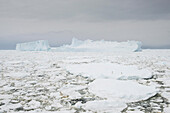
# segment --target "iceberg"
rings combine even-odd
[[[89,39],[84,41],[73,38],[72,41],[73,42],[69,45],[64,45],[59,47],[55,47],[51,48],[48,43],[49,42],[45,40],[33,41],[35,42],[20,43],[16,45],[16,50],[23,51],[46,51],[63,52],[121,52],[119,51],[128,52],[134,52],[141,51],[141,49],[142,43],[138,41],[134,41],[120,42],[107,41],[103,40],[97,41],[89,40]]]
[[[49,44],[47,40],[38,40],[40,41],[36,41],[24,43],[18,43],[16,46],[16,50],[21,51],[46,51],[50,50],[50,48]]]
[[[143,50],[141,49],[142,43],[138,41],[134,41],[120,42],[106,41],[102,40],[98,41],[86,40],[85,41],[79,40],[75,38],[73,38],[72,41],[73,42],[69,45],[64,45],[60,47],[54,48],[53,47],[52,51],[71,52],[113,52],[118,51],[116,52],[123,51],[128,51],[135,52]]]

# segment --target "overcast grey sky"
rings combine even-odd
[[[102,40],[100,39],[115,41],[137,40],[142,41],[145,47],[154,47],[158,48],[163,47],[170,48],[170,0],[0,0],[0,49],[15,49],[15,44],[17,43],[42,39],[48,40],[52,46],[58,46],[70,42],[73,36],[83,40],[87,39],[98,40]]]

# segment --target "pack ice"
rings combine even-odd
[[[112,52],[119,51],[117,52],[122,51],[133,51],[131,52],[141,51],[141,49],[142,43],[138,41],[134,41],[120,42],[106,41],[102,40],[98,41],[86,40],[85,41],[79,40],[75,38],[73,38],[72,41],[73,42],[69,45],[64,45],[60,47],[51,49],[54,51],[74,52]]]
[[[18,43],[16,46],[16,50],[21,51],[46,51],[50,50],[50,48],[49,44],[47,40],[38,40],[40,41],[36,41],[24,43]]]

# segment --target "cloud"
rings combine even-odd
[[[99,40],[102,39],[116,41],[137,40],[141,41],[147,46],[161,46],[168,45],[170,41],[170,20],[170,10],[169,3],[170,5],[170,0],[0,0],[0,44],[1,48],[10,48],[14,48],[14,45],[18,42],[30,41],[40,39],[46,39],[53,43],[56,42],[58,46],[64,43],[68,43],[71,39],[72,35],[49,35],[50,32],[70,31],[79,38],[84,40],[88,38],[95,40]],[[38,35],[31,35],[36,34]]]
[[[51,20],[61,20],[84,21],[108,21],[124,19],[126,20],[129,19],[138,20],[145,19],[143,20],[158,19],[170,19],[170,6],[169,8],[170,1],[168,0],[125,0],[121,1],[115,0],[66,0],[17,0],[1,0],[0,3],[0,13],[2,18],[24,18]]]

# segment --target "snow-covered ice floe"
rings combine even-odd
[[[22,43],[18,43],[16,46],[16,50],[21,51],[46,51],[50,50],[50,45],[49,47],[48,41],[44,40],[40,40],[38,41],[30,42]]]
[[[113,111],[117,112],[125,108],[126,104],[126,103],[139,100],[145,99],[155,94],[155,87],[153,86],[148,86],[139,84],[136,82],[128,81],[124,81],[108,79],[96,79],[95,81],[89,84],[89,91],[96,95],[100,97],[106,98],[106,100],[94,101],[88,102],[85,104],[85,108],[87,109],[94,110],[94,109],[99,112],[104,111],[109,112]]]
[[[72,73],[77,74],[77,75],[80,74],[84,76],[95,78],[103,78],[125,80],[137,80],[143,78],[148,78],[152,76],[152,73],[147,69],[138,69],[138,67],[134,65],[127,65],[112,63],[103,62],[105,63],[100,62],[102,63],[96,63],[80,64],[68,64],[64,66],[66,69]]]
[[[125,81],[109,79],[97,79],[90,83],[89,86],[89,90],[98,96],[103,97],[109,99],[119,99],[123,100],[127,102],[140,100],[142,99],[146,99],[152,95],[155,94],[155,86],[150,86],[142,85],[134,81]]]
[[[141,49],[142,43],[138,41],[134,41],[120,42],[106,41],[102,40],[100,41],[84,40],[86,41],[79,40],[75,38],[73,38],[72,41],[71,45],[64,45],[60,47],[56,48],[52,48],[54,49],[51,51],[56,51],[73,52],[110,52],[119,51],[117,52],[122,51],[130,51],[132,52],[141,51]]]

